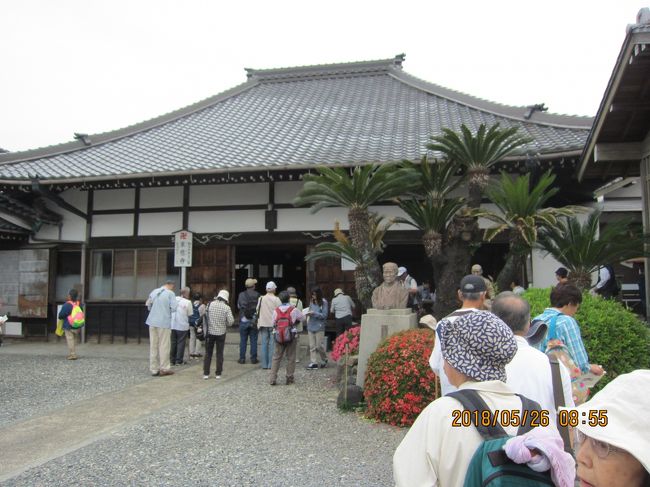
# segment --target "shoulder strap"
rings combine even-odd
[[[551,368],[554,400],[555,408],[556,412],[562,407],[566,406],[566,400],[564,396],[563,386],[561,381],[560,364],[557,358],[548,356]],[[564,448],[566,452],[573,453],[571,449],[571,445],[568,428],[565,426],[558,425],[559,432],[564,444]]]
[[[557,338],[556,335],[556,324],[559,317],[563,313],[559,312],[554,316],[553,316],[549,322],[548,339],[549,340],[551,340]]]
[[[479,417],[483,411],[489,411],[491,416],[493,414],[483,399],[482,399],[477,391],[470,389],[463,389],[447,394],[448,397],[452,397],[460,402],[464,408],[472,413],[477,412]],[[477,430],[484,440],[488,440],[507,436],[505,430],[498,424],[491,421],[489,427],[475,423],[476,415],[470,414],[471,420]]]
[[[526,419],[525,423],[523,422],[519,427],[517,433],[518,436],[527,433],[538,425],[532,425],[533,417],[532,411],[541,411],[540,404],[520,394],[516,394],[522,402],[522,419]]]

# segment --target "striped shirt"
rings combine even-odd
[[[558,310],[551,308],[546,308],[542,314],[534,318],[534,320],[542,320],[550,325],[550,322],[553,317],[559,314],[556,323],[556,338],[560,339],[567,348],[573,360],[583,373],[589,372],[590,368],[589,359],[582,340],[579,326],[576,320],[568,315],[560,314]],[[545,352],[549,338],[547,333],[544,339],[534,346],[541,351]]]
[[[208,334],[219,336],[225,334],[228,326],[231,326],[234,322],[234,318],[231,310],[228,304],[220,300],[216,299],[209,303],[207,309]]]

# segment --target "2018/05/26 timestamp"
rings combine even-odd
[[[452,427],[468,427],[474,424],[486,427],[499,425],[506,427],[511,426],[515,427],[529,423],[533,427],[547,427],[550,423],[550,412],[546,410],[521,411],[517,410],[479,411],[456,410],[452,411]],[[575,427],[579,425],[600,426],[608,426],[607,410],[591,410],[589,413],[563,409],[558,412],[557,419],[558,427]]]

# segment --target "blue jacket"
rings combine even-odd
[[[308,332],[317,332],[324,331],[327,318],[329,313],[329,309],[327,300],[323,299],[323,303],[321,307],[317,304],[311,303],[309,307],[311,313],[308,318],[307,327]]]
[[[58,320],[59,319],[63,321],[63,329],[72,329],[69,323],[67,318],[71,313],[73,309],[73,305],[70,301],[63,304],[58,316]]]

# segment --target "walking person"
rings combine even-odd
[[[172,366],[179,366],[185,364],[184,357],[187,337],[189,333],[189,318],[193,312],[192,302],[188,299],[190,295],[190,290],[187,286],[181,289],[181,295],[176,298],[177,302],[177,306],[176,310],[173,314],[172,319],[171,333],[170,360]]]
[[[204,318],[206,306],[203,302],[201,294],[195,292],[192,297],[193,301],[192,306],[193,311],[192,315],[189,319],[190,330],[189,345],[189,354],[190,358],[199,358],[203,356],[201,349],[203,345],[202,341],[197,338],[196,333],[196,325]]]
[[[172,375],[174,372],[170,370],[170,342],[172,314],[176,309],[177,305],[176,297],[173,291],[175,285],[174,281],[169,280],[161,287],[152,291],[147,299],[146,303],[149,313],[145,322],[149,326],[150,348],[150,369],[152,376],[165,376]]]
[[[250,356],[252,365],[258,363],[257,355],[258,335],[258,330],[256,321],[258,317],[257,309],[260,293],[255,290],[257,280],[249,277],[245,282],[246,290],[241,292],[238,297],[237,304],[239,316],[240,350],[238,364],[245,364],[247,343],[250,339]]]
[[[266,285],[266,294],[259,299],[258,310],[258,329],[261,336],[261,357],[262,369],[270,370],[272,365],[272,359],[274,351],[273,326],[273,311],[282,304],[279,299],[275,294],[277,287],[273,281],[269,281]]]
[[[68,318],[71,314],[75,306],[79,305],[78,298],[78,293],[75,289],[71,289],[66,297],[66,301],[61,308],[58,316],[58,320],[62,320],[62,324],[68,349],[68,353],[67,360],[77,360],[76,349],[76,340],[81,328],[72,328],[68,320]]]
[[[304,325],[305,317],[303,314],[301,318],[296,324],[296,328],[297,332],[295,339],[296,343],[296,354],[295,362],[298,363],[300,362],[300,337],[304,330]],[[287,290],[290,296],[289,303],[296,308],[302,313],[304,307],[302,302],[299,298],[295,287],[288,287]]]
[[[323,297],[322,291],[318,286],[312,289],[311,301],[308,309],[305,313],[308,317],[307,326],[309,339],[310,355],[310,363],[306,368],[310,370],[318,369],[320,360],[320,368],[325,368],[328,362],[324,344],[325,329],[327,317],[329,313],[328,308],[328,303]]]
[[[206,351],[204,359],[204,371],[203,380],[209,379],[209,372],[214,348],[216,347],[216,369],[215,378],[220,380],[223,370],[224,350],[227,327],[234,323],[234,318],[230,307],[228,304],[229,296],[229,292],[225,290],[221,290],[213,301],[208,306],[206,312],[207,325],[206,346]]]
[[[331,313],[334,314],[336,329],[336,336],[339,336],[352,327],[353,323],[353,310],[355,309],[355,305],[352,299],[344,293],[342,289],[338,288],[334,290],[334,296],[331,307]]]
[[[272,318],[274,326],[276,340],[270,377],[270,385],[277,385],[277,376],[282,358],[286,354],[287,358],[286,371],[286,385],[294,384],[294,376],[296,363],[297,333],[296,324],[301,322],[303,315],[301,311],[290,303],[291,296],[288,291],[282,291],[279,295],[281,305],[273,311]],[[292,338],[289,342],[283,341],[282,337],[287,338],[283,330],[288,326],[290,335]]]

